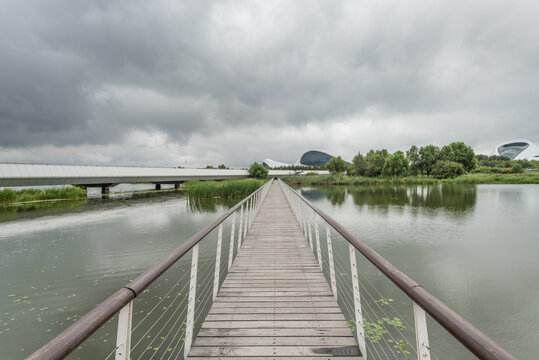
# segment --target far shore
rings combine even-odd
[[[510,174],[494,174],[474,173],[447,179],[437,179],[431,176],[382,177],[372,177],[350,176],[342,174],[319,175],[297,176],[290,176],[281,178],[288,184],[298,186],[321,185],[366,185],[389,184],[539,184],[539,172],[528,172],[530,173]]]

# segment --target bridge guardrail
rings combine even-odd
[[[322,258],[324,254],[320,244],[320,233],[316,219],[316,214],[325,223],[327,250],[326,254],[328,265],[329,280],[334,296],[338,296],[339,287],[335,272],[335,266],[330,226],[348,242],[350,258],[351,287],[353,288],[353,306],[350,312],[354,313],[358,342],[362,354],[366,357],[366,346],[360,292],[358,270],[356,262],[356,252],[360,253],[410,298],[413,302],[417,358],[427,360],[431,358],[431,354],[427,331],[426,312],[469,350],[480,359],[515,360],[516,358],[454,311],[397,268],[362,241],[352,234],[336,221],[310,202],[284,182],[279,179],[279,183],[284,192],[306,238],[317,257],[320,266],[324,271]],[[315,235],[314,240],[312,230],[313,226]]]
[[[172,355],[179,358],[186,357],[194,340],[195,322],[195,311],[200,312],[198,308],[214,301],[223,276],[230,269],[234,257],[244,240],[248,230],[273,181],[271,180],[265,184],[179,246],[163,259],[147,270],[134,280],[116,292],[61,333],[29,356],[27,360],[45,359],[49,360],[65,358],[118,313],[118,323],[116,345],[106,358],[110,358],[114,354],[116,360],[129,360],[131,356],[130,352],[134,347],[139,345],[156,323],[150,328],[134,346],[131,342],[132,334],[138,327],[133,328],[134,300],[140,295],[158,278],[187,254],[192,253],[190,269],[144,317],[141,322],[145,320],[174,290],[177,294],[156,321],[166,322],[163,326],[169,326],[169,331],[161,337],[164,342],[175,331],[173,338],[177,342],[164,350],[170,359]],[[214,229],[218,230],[214,270],[203,274],[204,278],[197,280],[199,260],[199,245]],[[222,256],[223,232],[223,223],[231,217],[228,253],[228,260]],[[168,325],[172,318],[181,307],[179,306],[183,300],[187,300],[187,307],[178,315],[173,317],[177,319],[172,325]],[[183,293],[186,288],[189,295],[179,299],[180,303],[173,304]],[[165,312],[175,307],[174,313],[163,319]],[[189,279],[181,290],[177,288],[181,281]],[[176,352],[180,342],[183,343]],[[236,223],[239,227],[236,233]]]

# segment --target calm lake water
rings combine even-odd
[[[302,188],[301,193],[417,282],[520,359],[536,359],[539,342],[539,185],[444,185],[440,186],[397,186]],[[364,261],[360,261],[360,272],[364,273],[365,293],[361,296],[368,302],[364,308],[368,316],[380,310],[377,304],[383,304],[389,318],[400,317],[408,318],[413,327],[412,313],[405,311],[412,306],[405,296],[399,296],[399,290]],[[474,359],[469,353],[433,321],[429,321],[432,351],[440,359]],[[341,263],[346,259],[345,247],[337,241],[334,245],[341,254]],[[395,298],[394,302],[386,303],[382,298]],[[379,294],[372,287],[381,289]],[[415,341],[412,333],[409,339]],[[399,302],[399,306],[391,306]]]
[[[21,359],[41,346],[107,297],[136,277],[229,208],[214,202],[195,204],[188,202],[183,191],[172,191],[163,193],[117,194],[110,200],[93,199],[75,202],[58,203],[56,208],[49,207],[17,212],[12,209],[5,209],[0,215],[0,355],[0,359]],[[143,310],[148,311],[170,287],[169,285],[190,267],[190,257],[165,273],[162,278],[151,286],[151,293],[137,298],[135,319]],[[70,358],[94,359],[103,358],[114,348],[116,327],[115,321],[91,339],[81,351],[75,351]],[[199,269],[205,272],[205,265],[211,262],[202,255],[211,252],[201,249]],[[122,186],[115,191],[134,189],[141,190],[148,186]],[[144,350],[152,339],[138,347]],[[215,241],[207,241],[208,245],[215,247]]]
[[[539,331],[539,243],[538,239],[539,185],[499,185],[463,186],[445,186],[360,187],[302,188],[301,193],[333,217],[432,293],[521,359],[536,359]],[[0,215],[0,344],[2,359],[18,359],[28,355],[108,296],[141,273],[226,210],[232,204],[220,205],[215,203],[193,204],[187,201],[183,192],[172,191],[158,194],[122,195],[110,200],[97,199],[20,212],[5,209]],[[390,349],[400,342],[399,349],[406,350],[413,339],[411,331],[411,303],[375,269],[358,256],[365,318],[373,323],[385,317],[402,319],[391,333],[383,335],[384,349],[381,344],[370,344],[371,359],[378,355],[401,359],[414,357]],[[429,321],[432,350],[438,359],[474,359],[433,322]],[[115,340],[115,325],[108,325],[95,335],[73,358],[98,358],[108,354]],[[135,309],[146,309],[169,288],[167,283],[187,270],[190,264],[184,260],[152,286],[149,294],[138,299]],[[333,233],[339,286],[346,287],[346,243]],[[201,257],[201,268],[211,263],[211,256]],[[345,308],[349,303],[345,295],[338,299]],[[213,239],[206,246],[214,249]],[[225,234],[223,248],[227,247]]]

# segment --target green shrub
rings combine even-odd
[[[518,163],[516,163],[516,165],[515,163],[511,169],[511,172],[514,173],[523,173],[524,170],[523,169],[522,165],[521,165]]]
[[[268,175],[268,169],[267,169],[262,165],[256,162],[250,166],[249,171],[250,176],[253,177],[257,179],[265,179]]]
[[[465,171],[464,166],[460,163],[455,162],[446,160],[443,160],[438,162],[434,165],[432,170],[432,174],[435,178],[442,179],[453,178],[462,175]]]

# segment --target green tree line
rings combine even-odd
[[[419,146],[413,145],[405,152],[400,151],[390,154],[386,149],[376,150],[371,150],[365,154],[358,153],[353,159],[350,166],[340,157],[332,158],[326,167],[332,174],[345,173],[355,176],[374,177],[380,177],[419,176],[431,176],[437,178],[453,178],[470,172],[501,173],[520,173],[529,168],[539,168],[539,161],[517,160],[511,160],[505,157],[497,156],[476,155],[472,148],[461,142],[455,142],[441,147],[433,145]]]

